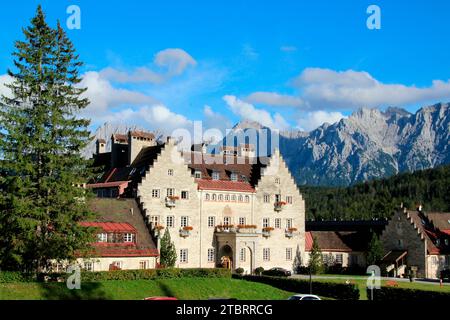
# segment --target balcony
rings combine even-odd
[[[279,202],[275,202],[274,206],[274,210],[278,212],[282,211],[283,208],[286,204],[286,202],[282,201],[277,201]]]
[[[237,230],[234,226],[234,225],[229,224],[231,225],[218,225],[215,227],[215,231],[218,232],[236,232]]]
[[[298,231],[297,230],[297,228],[287,228],[285,231],[285,236],[288,238],[292,238],[294,236],[294,232]]]
[[[257,226],[255,225],[238,225],[237,228],[237,232],[242,233],[255,233],[255,231],[257,228]]]
[[[193,227],[189,226],[185,226],[180,229],[180,236],[184,238],[186,238],[186,237],[190,236],[191,232],[193,229]]]
[[[180,198],[176,196],[169,196],[165,198],[165,203],[166,207],[172,208],[176,206],[176,201]]]
[[[262,230],[262,236],[267,238],[271,236],[271,231],[275,230],[274,229],[273,227],[264,227]]]
[[[153,229],[154,232],[154,236],[157,238],[159,238],[161,235],[163,231],[164,227],[165,226],[160,225],[156,225]]]

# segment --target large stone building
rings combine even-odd
[[[130,132],[126,135],[112,135],[111,140],[111,152],[106,153],[104,148],[97,148],[103,152],[93,155],[97,166],[103,165],[106,170],[97,180],[87,186],[93,189],[99,197],[136,198],[149,226],[150,233],[157,245],[162,234],[168,229],[177,251],[178,258],[176,263],[177,267],[210,267],[223,266],[235,269],[240,267],[249,273],[259,266],[267,269],[275,266],[293,270],[295,261],[303,261],[305,253],[305,203],[280,153],[276,149],[270,157],[260,158],[255,157],[255,147],[248,144],[224,148],[220,154],[207,154],[205,148],[194,148],[187,152],[180,151],[175,141],[169,138],[165,143],[157,143],[152,134],[141,132]]]
[[[425,212],[420,207],[415,211],[413,211],[402,208],[393,215],[382,234],[381,238],[386,254],[383,260],[383,267],[385,267],[391,276],[406,276],[411,272],[415,273],[417,277],[434,278],[439,278],[441,270],[450,269],[450,213]]]

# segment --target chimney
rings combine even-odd
[[[96,144],[96,155],[107,152],[106,151],[106,141],[103,139],[97,139]]]
[[[111,139],[111,168],[124,167],[127,165],[128,157],[128,140],[127,135],[123,134],[112,134]]]
[[[154,146],[156,145],[156,140],[154,134],[148,132],[142,131],[128,131],[128,165],[131,165],[134,161],[141,150],[147,147]]]

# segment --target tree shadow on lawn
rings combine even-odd
[[[105,292],[102,287],[101,283],[90,282],[88,283],[82,283],[80,289],[68,289],[65,283],[41,283],[40,288],[42,293],[42,297],[47,300],[110,300],[113,298]]]
[[[175,297],[175,294],[172,289],[171,289],[165,284],[162,281],[156,280],[156,284],[157,284],[164,295],[164,296],[171,297]]]

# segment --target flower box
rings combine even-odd
[[[175,207],[176,205],[176,201],[178,197],[170,196],[172,197],[166,197],[165,201],[165,205],[170,208]]]
[[[274,206],[274,210],[277,211],[281,211],[286,204],[286,202],[282,201],[277,201],[279,202],[275,202]]]
[[[235,232],[236,228],[235,230],[234,225],[230,224],[228,225],[217,225],[216,227],[216,231],[219,232]]]
[[[264,227],[262,230],[262,235],[265,237],[270,237],[271,233],[272,230],[273,232],[274,228],[272,227]]]
[[[190,235],[190,231],[194,230],[193,229],[193,227],[189,226],[185,226],[180,229],[180,236],[183,237],[188,237]]]

